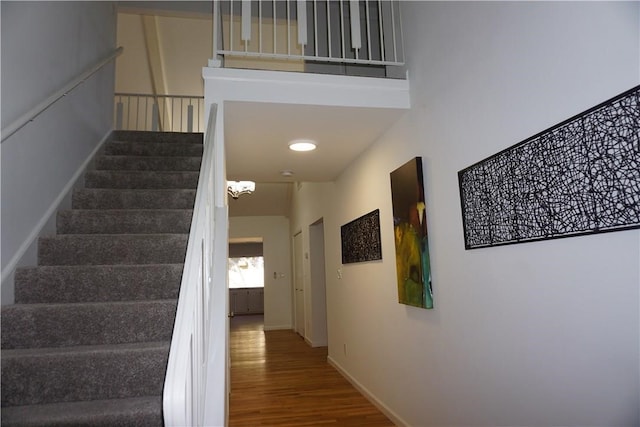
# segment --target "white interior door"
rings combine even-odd
[[[300,233],[294,235],[294,282],[295,316],[295,331],[299,334],[304,337],[305,331],[304,289],[303,282],[303,259],[302,234]]]

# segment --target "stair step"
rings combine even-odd
[[[169,171],[200,171],[201,157],[180,157],[176,156],[170,157],[138,156],[130,156],[104,155],[96,157],[95,169],[100,170],[140,170]]]
[[[72,205],[73,209],[192,209],[194,205],[196,191],[192,189],[133,189],[125,190],[103,189],[78,189],[73,192]]]
[[[165,233],[189,233],[192,215],[192,210],[83,210],[76,209],[72,210],[59,211],[57,215],[57,234],[118,234],[123,233],[142,234]]]
[[[202,156],[203,148],[203,144],[171,142],[134,142],[113,141],[105,143],[104,155],[121,155],[144,156],[177,156],[181,157]]]
[[[136,342],[170,341],[177,300],[150,300],[148,301],[83,303],[63,304],[16,304],[4,306],[1,313],[2,329],[2,349],[34,348],[131,343]]]
[[[118,426],[163,427],[162,408],[162,396],[148,396],[122,399],[54,403],[50,404],[8,407],[2,409],[2,427],[42,427],[65,426],[107,427]]]
[[[168,356],[169,342],[146,343],[31,349],[3,350],[1,362],[2,368],[2,380],[1,399],[3,410],[5,406],[19,406],[58,402],[116,399],[140,396],[161,395]]]
[[[120,141],[160,142],[173,143],[203,143],[203,133],[164,132],[152,131],[134,131],[118,130],[113,132],[113,140]]]
[[[84,265],[141,264],[184,263],[188,234],[150,234],[128,235],[91,235],[72,234],[40,238],[38,242],[38,257],[40,265]]]
[[[116,171],[92,170],[85,173],[85,185],[89,188],[133,189],[174,188],[189,188],[193,189],[197,188],[199,172],[186,172],[164,171],[159,172],[151,171]]]
[[[46,303],[101,302],[110,301],[128,301],[148,299],[168,299],[177,298],[184,264],[151,264],[145,265],[53,266],[17,268],[15,276],[15,301],[19,304]]]

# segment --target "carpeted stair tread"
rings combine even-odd
[[[197,186],[199,173],[192,171],[185,172],[181,171],[114,171],[94,170],[86,172],[85,177],[85,185],[89,188],[133,189],[174,188],[182,189],[190,188],[195,189]]]
[[[16,270],[15,281],[16,285],[15,294],[16,304],[34,303],[63,303],[142,300],[147,299],[164,299],[177,298],[184,264],[148,264],[146,265],[116,265],[44,266],[20,268]]]
[[[195,201],[195,189],[122,189],[118,190],[114,189],[78,189],[74,191],[72,199],[72,207],[75,209],[192,209]]]
[[[188,234],[90,234],[70,234],[39,238],[38,244],[38,257],[40,265],[92,265],[133,264],[184,263]]]
[[[201,162],[201,157],[185,157],[173,156],[169,157],[149,156],[104,155],[96,158],[95,167],[98,170],[135,170],[174,171],[199,171]]]
[[[192,214],[192,210],[171,210],[167,209],[145,210],[122,209],[118,210],[86,210],[74,209],[57,212],[57,234],[110,234],[129,233],[142,234],[165,233],[189,233]]]
[[[203,145],[194,143],[184,143],[174,142],[162,143],[113,141],[105,143],[103,154],[108,155],[154,156],[178,156],[183,157],[198,156],[202,156],[203,150]]]
[[[144,343],[29,349],[2,350],[2,407],[32,405],[46,403],[111,399],[157,395],[161,395],[169,348],[169,342]]]
[[[101,400],[57,403],[38,405],[7,407],[2,409],[2,426],[7,427],[47,427],[51,426],[104,427],[159,427],[163,426],[162,413],[162,396],[146,396],[124,399]]]
[[[204,139],[202,133],[163,132],[155,131],[137,131],[117,130],[113,132],[112,137],[114,141],[132,141],[161,143],[197,143],[202,144]]]
[[[2,349],[32,348],[127,343],[141,342],[166,341],[170,340],[176,307],[176,299],[120,302],[106,302],[51,304],[16,304],[3,307],[1,317],[3,327],[1,332],[2,342]]]

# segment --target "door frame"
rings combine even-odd
[[[304,281],[304,250],[302,237],[302,231],[299,231],[293,235],[293,278],[292,282],[293,292],[293,305],[294,311],[293,315],[294,325],[294,331],[304,338],[306,333],[305,322],[306,315],[305,308]]]

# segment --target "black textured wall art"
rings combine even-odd
[[[640,85],[469,167],[458,173],[465,243],[467,249],[629,229],[640,228]]]
[[[380,231],[380,223],[379,208],[346,224],[341,227],[342,259],[343,264],[377,260],[382,259]]]

